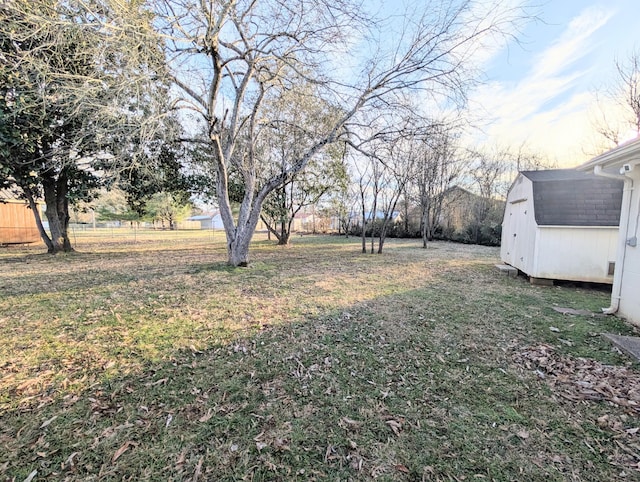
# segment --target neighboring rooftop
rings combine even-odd
[[[24,200],[19,199],[16,195],[9,190],[7,189],[0,189],[0,203],[13,203],[18,202],[22,204],[26,203],[26,201]]]
[[[188,218],[187,220],[192,221],[197,221],[208,220],[212,219],[218,215],[220,213],[216,212],[211,212],[209,213],[204,213],[199,215],[195,215]]]
[[[619,226],[622,197],[623,182],[618,180],[600,177],[573,169],[555,169],[536,171],[522,171],[521,174],[532,181],[536,221],[538,225],[581,226]]]
[[[12,201],[16,197],[7,190],[0,189],[0,202],[11,199]]]

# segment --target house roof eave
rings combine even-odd
[[[579,166],[575,169],[585,172],[591,171],[597,166],[601,166],[602,169],[609,169],[616,170],[626,164],[640,164],[640,137],[631,141],[621,145],[602,154]]]

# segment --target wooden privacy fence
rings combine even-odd
[[[17,227],[4,227],[0,227],[0,245],[34,243],[40,241],[40,236],[37,228]]]
[[[38,242],[40,238],[33,214],[24,201],[6,201],[0,203],[0,244],[17,244]]]

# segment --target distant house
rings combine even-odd
[[[444,230],[457,231],[461,231],[475,222],[483,222],[487,220],[478,218],[487,217],[494,221],[500,221],[495,219],[495,215],[499,216],[503,208],[503,201],[495,199],[488,199],[471,192],[457,185],[446,190],[442,195],[442,202],[440,212],[436,223]],[[480,206],[484,206],[487,213],[478,213]]]
[[[301,233],[324,233],[331,232],[333,227],[333,219],[321,212],[316,212],[315,210],[311,212],[300,211],[295,214],[291,224],[291,231]]]
[[[33,212],[29,207],[27,201],[17,199],[9,193],[4,191],[0,191],[0,245],[30,243],[38,242],[41,239],[38,231]]]
[[[224,225],[219,211],[215,211],[192,216],[188,218],[183,222],[179,224],[179,228],[184,229],[218,230],[224,230]],[[262,221],[258,221],[256,228],[256,231],[261,231],[266,230],[266,227]]]
[[[199,223],[201,229],[211,229],[220,230],[224,229],[224,227],[221,216],[219,212],[211,212],[209,213],[204,213],[200,215],[191,216],[185,221]]]
[[[375,213],[369,212],[366,215],[367,222],[370,222],[373,218],[380,221],[385,218],[385,212],[378,210]],[[352,226],[361,226],[362,222],[362,214],[353,213],[351,218]],[[398,223],[402,221],[402,217],[401,212],[395,211],[391,213],[391,223]]]
[[[315,231],[315,214],[303,212],[299,212],[295,214],[291,224],[291,232],[305,232],[310,233]]]
[[[611,313],[617,312],[637,325],[640,325],[640,247],[638,243],[638,235],[640,219],[640,138],[605,153],[578,167],[580,171],[591,172],[603,179],[624,184],[620,209],[620,228],[617,240],[616,268],[613,281],[611,300],[611,306],[604,311]]]
[[[507,195],[502,228],[501,257],[502,261],[522,271],[534,280],[538,278],[606,283],[612,283],[616,257],[616,251],[623,187],[622,180],[608,179],[572,169],[557,169],[553,170],[519,172]]]

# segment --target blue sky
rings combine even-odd
[[[640,48],[640,5],[637,0],[554,0],[540,6],[540,21],[528,25],[519,37],[520,43],[511,42],[485,63],[486,81],[470,95],[470,109],[485,118],[483,134],[475,136],[470,142],[507,146],[517,146],[523,143],[531,150],[557,160],[559,167],[570,167],[586,161],[595,153],[598,137],[593,128],[593,121],[599,116],[595,93],[615,81],[614,58],[626,58],[634,48]]]

